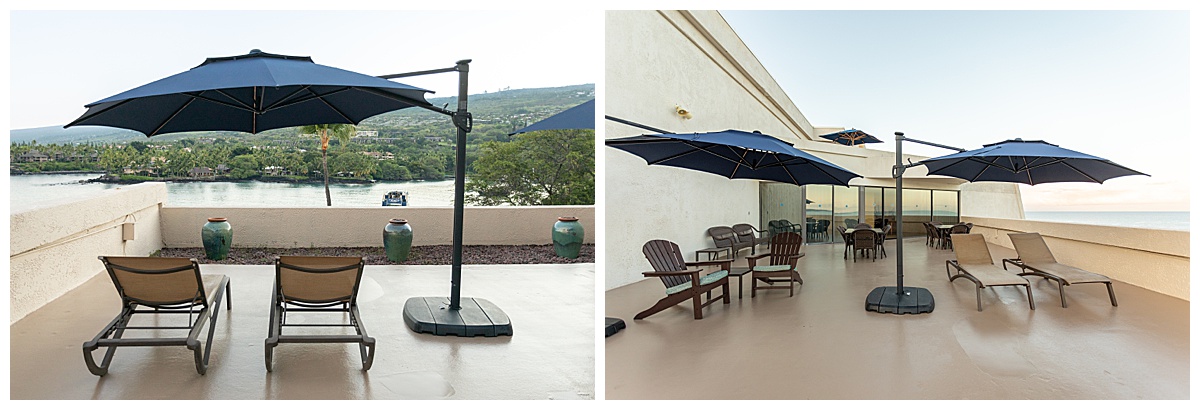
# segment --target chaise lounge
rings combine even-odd
[[[946,267],[948,279],[952,282],[959,278],[964,278],[974,283],[977,302],[977,310],[982,312],[981,291],[986,288],[997,286],[1024,286],[1026,291],[1030,309],[1035,310],[1030,284],[1027,279],[1017,274],[1010,272],[995,265],[988,249],[986,242],[981,234],[960,234],[954,235],[955,251],[956,260],[947,260]],[[952,276],[951,267],[955,268],[958,273]]]
[[[375,351],[375,339],[367,335],[366,329],[360,318],[357,299],[364,263],[361,257],[278,256],[275,260],[276,274],[272,295],[269,334],[265,342],[265,364],[268,372],[273,371],[273,351],[280,343],[355,343],[359,345],[362,369],[366,371],[371,368]],[[314,312],[330,312],[348,315],[349,323],[307,323],[287,324],[288,314],[301,314]],[[352,327],[355,335],[315,334],[283,334],[283,327]]]
[[[102,376],[107,374],[116,348],[134,346],[183,346],[192,351],[197,372],[202,375],[206,374],[215,328],[223,296],[228,310],[232,308],[229,294],[229,278],[223,275],[202,275],[196,259],[175,258],[99,256],[121,299],[122,307],[120,313],[95,338],[83,344],[85,364],[92,374]],[[126,332],[131,330],[138,333],[150,330],[154,335],[166,330],[189,330],[187,337],[126,337]],[[176,325],[173,320],[163,316],[187,315],[188,326]],[[149,315],[154,318],[149,324],[135,323],[135,315]],[[107,348],[103,358],[98,365],[92,353],[101,347]],[[202,344],[199,339],[201,330],[207,322],[209,328],[206,339]]]
[[[1023,269],[1022,275],[1037,275],[1049,280],[1055,281],[1058,285],[1062,307],[1066,309],[1067,305],[1063,288],[1072,284],[1093,283],[1102,283],[1106,285],[1112,306],[1118,306],[1114,293],[1111,279],[1103,275],[1058,263],[1042,237],[1039,233],[1010,233],[1009,236],[1018,255],[1017,259],[1005,259],[1004,263],[1011,263]]]

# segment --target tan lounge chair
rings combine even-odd
[[[1029,282],[1026,278],[1001,268],[994,264],[985,240],[981,234],[953,234],[954,250],[957,259],[946,261],[947,276],[951,282],[959,278],[965,278],[976,284],[977,310],[982,312],[981,295],[981,290],[988,287],[999,286],[1024,286],[1027,293],[1030,309],[1035,309]],[[950,269],[953,265],[958,273],[952,276]]]
[[[1063,287],[1074,284],[1089,283],[1102,283],[1106,285],[1112,306],[1118,306],[1113,289],[1111,279],[1106,276],[1058,263],[1039,233],[1009,233],[1010,238],[1018,255],[1018,259],[1005,259],[1004,263],[1011,263],[1024,269],[1022,275],[1032,274],[1057,282],[1059,290],[1062,307],[1067,308]]]
[[[798,260],[805,255],[801,250],[803,238],[799,233],[785,232],[777,235],[771,240],[769,253],[748,257],[747,261],[752,274],[752,298],[756,296],[756,292],[760,289],[789,289],[789,297],[794,295],[795,284],[803,285],[803,281],[798,272],[797,267]],[[765,257],[769,258],[764,264],[758,260]],[[776,285],[776,284],[784,281],[788,286]],[[760,286],[760,281],[766,285]]]
[[[84,361],[90,372],[98,376],[106,375],[117,347],[138,346],[184,346],[193,352],[196,370],[203,376],[206,372],[222,296],[225,298],[227,309],[232,309],[229,294],[229,278],[223,275],[201,275],[196,259],[175,258],[99,256],[121,299],[122,307],[120,313],[93,339],[83,344]],[[138,332],[151,331],[153,335],[165,330],[189,330],[187,337],[126,337],[126,331]],[[187,315],[189,326],[179,326],[172,320],[157,315]],[[132,324],[135,315],[154,315],[150,325]],[[101,347],[107,348],[101,363],[97,366],[92,352]],[[199,340],[200,332],[207,321],[209,329],[202,347]]]
[[[644,277],[659,277],[666,288],[667,295],[651,307],[635,315],[634,320],[640,320],[690,299],[693,303],[694,319],[703,319],[702,308],[711,304],[717,300],[710,297],[707,302],[702,302],[701,296],[721,286],[723,294],[720,299],[725,305],[730,303],[728,274],[732,260],[728,259],[707,261],[685,262],[677,244],[664,240],[652,240],[643,245],[643,253],[655,271],[643,272]],[[701,270],[692,267],[707,265],[717,266],[722,269],[701,276]]]
[[[268,372],[273,370],[272,360],[273,350],[279,343],[358,343],[364,372],[372,366],[375,349],[375,339],[367,335],[366,329],[361,320],[357,303],[357,295],[364,265],[361,257],[278,256],[275,261],[276,273],[274,289],[272,295],[269,335],[265,342],[265,361]],[[315,324],[304,323],[292,325],[286,324],[287,314],[302,312],[338,312],[349,316],[349,323]],[[353,327],[356,335],[344,335],[282,334],[284,326],[307,327]]]

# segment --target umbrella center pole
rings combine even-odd
[[[440,336],[450,335],[464,337],[513,335],[512,325],[507,315],[497,306],[482,298],[461,298],[461,281],[464,219],[465,171],[467,133],[472,129],[472,117],[468,110],[468,76],[470,60],[460,60],[453,68],[387,76],[383,78],[394,78],[454,71],[459,73],[459,87],[457,110],[452,112],[435,107],[427,108],[451,116],[456,129],[455,193],[453,218],[451,294],[449,299],[442,297],[414,297],[407,300],[403,310],[403,319],[409,328],[419,333],[430,333]]]
[[[903,157],[902,146],[904,141],[908,140],[924,144],[954,149],[936,144],[905,138],[903,132],[895,132],[896,148],[896,164],[893,168],[893,175],[896,185],[896,250],[897,282],[896,286],[877,287],[868,294],[866,301],[866,310],[883,313],[904,314],[910,313],[916,314],[933,312],[934,300],[932,295],[927,289],[914,287],[905,288],[903,282],[903,247],[904,243],[903,216],[903,174],[906,169],[917,165],[903,163]]]

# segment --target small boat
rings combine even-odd
[[[384,197],[382,202],[382,206],[407,206],[407,197],[408,193],[403,191],[392,191],[387,193]]]

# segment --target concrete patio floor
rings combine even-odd
[[[274,268],[268,265],[201,265],[202,272],[230,276],[233,309],[220,312],[207,375],[196,374],[190,351],[183,347],[131,347],[118,349],[108,375],[101,377],[90,374],[84,364],[80,348],[117,314],[120,302],[106,274],[101,274],[10,326],[10,399],[564,399],[595,399],[595,347],[597,335],[594,264],[568,264],[560,265],[467,265],[463,267],[463,297],[485,298],[503,309],[513,324],[514,336],[464,338],[417,334],[406,327],[402,319],[402,306],[409,297],[449,296],[450,266],[366,266],[360,293],[361,316],[369,334],[378,341],[373,368],[363,373],[356,344],[285,344],[275,349],[273,373],[265,371],[264,349]],[[339,313],[312,321],[326,323],[343,319]]]
[[[1084,284],[1066,287],[1068,308],[1061,308],[1056,285],[1030,276],[1037,310],[1030,310],[1023,288],[1005,287],[982,291],[983,312],[977,312],[974,285],[965,279],[948,282],[944,264],[954,251],[930,249],[922,238],[905,240],[905,285],[928,288],[935,297],[935,311],[920,315],[883,314],[865,311],[865,296],[875,287],[896,285],[895,243],[887,240],[888,258],[855,262],[842,258],[843,244],[807,245],[800,269],[805,284],[789,299],[787,290],[761,291],[751,299],[749,277],[745,277],[743,299],[738,299],[736,278],[731,278],[732,303],[708,306],[702,320],[694,320],[690,304],[684,303],[639,321],[631,318],[663,297],[663,286],[658,279],[644,280],[605,292],[605,316],[623,318],[629,327],[605,339],[605,399],[1189,399],[1189,302],[1118,282],[1113,283],[1119,307],[1112,307],[1103,284]],[[1016,257],[1012,250],[991,245],[993,259]],[[735,265],[745,266],[745,250]]]

